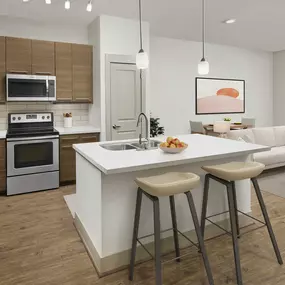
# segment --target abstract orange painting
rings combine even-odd
[[[245,81],[237,79],[206,78],[202,77],[196,77],[196,114],[217,114],[240,113],[245,113]]]

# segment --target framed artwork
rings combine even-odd
[[[196,77],[195,91],[196,93],[196,115],[214,114],[245,113],[245,80],[232,79],[210,78],[200,77]]]

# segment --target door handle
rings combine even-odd
[[[115,124],[113,125],[113,129],[117,130],[118,129],[122,127]]]

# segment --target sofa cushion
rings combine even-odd
[[[262,163],[266,165],[272,165],[276,164],[283,163],[285,162],[285,147],[273,147],[270,151],[260,152],[261,153],[256,153],[253,155],[254,159],[254,161]]]
[[[278,127],[274,127],[274,131],[275,135],[276,146],[285,146],[285,126],[280,126]]]
[[[230,139],[237,140],[239,137],[246,141],[248,141],[248,139],[245,139],[245,136],[249,138],[253,144],[254,142],[255,144],[255,139],[253,134],[252,129],[244,129],[240,130],[233,130],[229,132],[228,131],[227,137]]]
[[[255,143],[258,144],[272,147],[276,146],[275,136],[274,129],[273,127],[267,127],[263,128],[256,128],[252,129],[252,131],[254,135]]]

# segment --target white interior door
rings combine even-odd
[[[111,135],[111,140],[120,140],[137,138],[139,129],[136,125],[138,116],[141,111],[140,84],[140,73],[135,64],[111,63],[110,70],[110,122],[109,126]]]

